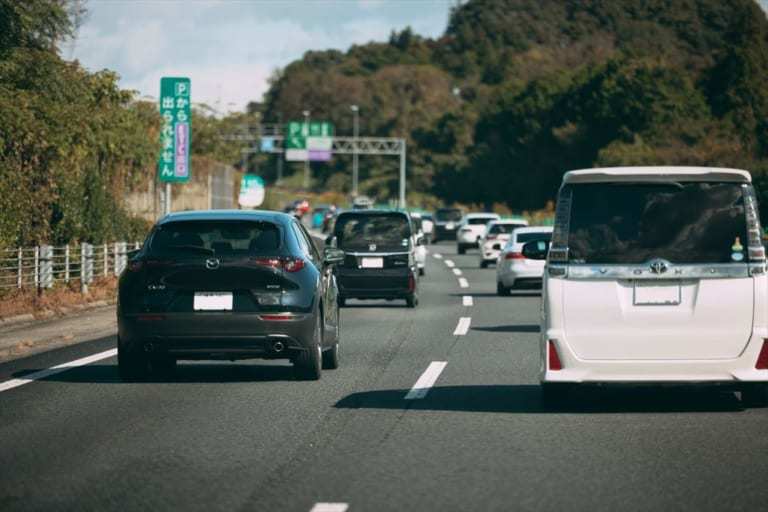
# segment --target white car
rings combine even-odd
[[[474,247],[478,247],[480,239],[485,235],[487,223],[501,218],[498,214],[490,213],[469,213],[464,216],[456,232],[457,248],[458,254],[465,254],[467,248]]]
[[[513,231],[510,239],[499,254],[496,268],[497,294],[501,296],[508,296],[513,288],[541,288],[545,264],[545,258],[532,259],[523,253],[523,246],[527,243],[535,241],[543,241],[548,243],[551,239],[553,228],[545,226],[521,227]]]
[[[528,226],[528,222],[522,219],[516,220],[501,219],[503,220],[491,221],[487,226],[486,232],[479,244],[480,245],[479,258],[481,268],[485,268],[490,264],[496,262],[500,253],[502,248],[509,240],[514,229]]]
[[[422,214],[422,227],[426,240],[428,244],[432,242],[433,237],[434,233],[434,228],[435,224],[433,219],[431,215],[427,214]]]
[[[420,213],[412,212],[410,214],[413,232],[412,242],[414,246],[414,251],[415,261],[419,275],[424,276],[428,252],[426,246],[427,238],[424,232],[424,221],[422,216]]]
[[[696,383],[727,384],[740,391],[743,404],[766,406],[768,381],[768,283],[765,252],[754,190],[749,172],[729,169],[677,167],[626,167],[566,172],[559,194],[554,230],[543,285],[540,376],[544,401],[561,402],[575,383]]]

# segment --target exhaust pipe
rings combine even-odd
[[[151,343],[146,343],[145,342],[144,347],[145,352],[149,353],[154,351],[154,345]]]
[[[284,348],[284,344],[280,341],[275,341],[272,346],[272,348],[274,352],[279,353],[283,351],[285,347]]]

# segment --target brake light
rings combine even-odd
[[[554,371],[559,371],[563,369],[563,366],[558,354],[556,347],[553,340],[548,340],[548,362],[549,370]]]
[[[509,252],[505,254],[505,259],[508,260],[522,260],[526,259],[523,255],[522,253],[516,252]]]
[[[755,368],[761,370],[768,370],[768,339],[764,339],[762,347],[757,360]]]
[[[285,313],[283,314],[269,314],[259,315],[259,319],[267,321],[285,321],[292,320],[295,316],[289,313]]]
[[[413,274],[414,273],[409,273],[408,278],[408,288],[409,292],[413,292],[415,289],[415,278]]]
[[[290,273],[297,272],[305,267],[305,262],[302,258],[288,257],[274,257],[270,258],[256,258],[253,260],[257,265],[277,269],[281,269]]]
[[[488,240],[494,240],[498,238],[498,236],[494,234],[490,234],[485,238]]]

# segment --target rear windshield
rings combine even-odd
[[[405,215],[395,213],[391,214],[358,215],[341,215],[337,220],[334,231],[339,248],[346,250],[369,250],[372,244],[376,245],[376,251],[401,251],[409,247],[409,239],[411,232],[408,220]]]
[[[526,243],[532,241],[536,241],[540,240],[551,241],[552,233],[550,232],[528,232],[524,233],[518,233],[516,236],[516,242],[521,243]]]
[[[467,224],[472,225],[485,225],[495,219],[492,217],[481,217],[477,218],[470,218],[467,220]]]
[[[150,241],[150,252],[155,254],[172,255],[194,255],[207,254],[219,256],[234,255],[253,255],[274,253],[280,246],[280,230],[276,225],[268,222],[238,221],[180,221],[164,224],[157,227]]]
[[[445,221],[460,221],[462,217],[462,212],[458,209],[442,209],[436,211],[435,215],[435,219],[442,222]]]
[[[746,224],[742,189],[740,183],[697,183],[638,184],[581,184],[572,186],[572,200],[568,247],[570,261],[574,263],[598,263],[639,264],[659,257],[674,263],[725,263],[746,261]]]
[[[490,227],[489,234],[510,234],[513,230],[519,228],[526,226],[523,224],[495,224]]]

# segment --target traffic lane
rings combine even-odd
[[[421,339],[417,332],[423,318],[437,331],[442,331],[441,317],[455,302],[445,293],[433,293],[429,278],[422,281],[423,305],[416,309],[371,307],[342,309],[344,333],[341,369],[326,373],[319,383],[293,382],[291,367],[284,363],[181,363],[175,381],[126,384],[119,381],[113,359],[70,371],[0,394],[0,464],[15,469],[3,482],[0,501],[4,509],[52,507],[131,508],[182,506],[192,509],[235,508],[284,463],[312,448],[315,438],[335,434],[335,418],[323,420],[335,411],[331,406],[346,395],[366,389],[388,370],[393,359],[399,358],[403,379],[389,378],[384,386],[404,386],[412,381],[410,366],[417,356]],[[44,355],[26,360],[23,371],[37,370]],[[283,482],[287,493],[300,471]],[[41,484],[49,491],[41,495]]]
[[[501,298],[490,293],[493,281],[476,286],[481,295],[472,313],[472,328],[453,347],[437,383],[422,400],[404,400],[408,388],[395,388],[351,394],[336,405],[350,415],[345,432],[369,433],[332,440],[306,465],[308,485],[321,480],[330,494],[350,504],[350,509],[400,510],[405,509],[446,510],[488,509],[492,510],[569,508],[573,509],[616,508],[638,510],[677,508],[711,510],[754,507],[765,501],[766,463],[753,456],[765,449],[765,410],[743,410],[733,393],[708,390],[663,390],[583,391],[568,408],[548,410],[541,406],[537,380],[538,357],[536,320],[540,303],[537,296]],[[397,414],[398,422],[378,435],[373,419],[388,411]]]

